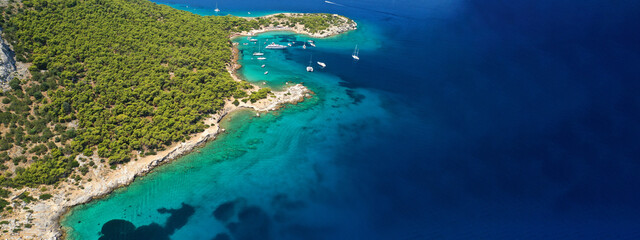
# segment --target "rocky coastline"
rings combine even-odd
[[[5,229],[14,229],[20,226],[31,226],[15,233],[4,233],[3,239],[60,239],[65,237],[59,221],[62,216],[70,209],[75,206],[90,202],[91,200],[103,197],[118,188],[129,185],[136,177],[144,175],[156,167],[188,153],[207,142],[215,139],[218,134],[224,131],[219,124],[223,117],[232,112],[241,109],[251,109],[258,112],[265,112],[275,110],[288,103],[295,104],[311,96],[311,92],[304,86],[299,83],[288,87],[281,91],[275,91],[266,98],[253,103],[240,101],[237,106],[232,103],[234,99],[225,100],[225,107],[205,120],[205,124],[210,125],[205,131],[192,135],[189,140],[175,144],[152,156],[139,157],[112,170],[105,165],[99,164],[97,168],[93,169],[81,180],[82,184],[72,180],[61,182],[53,195],[51,199],[24,204],[19,208],[15,208],[13,213],[3,218],[7,223],[3,224]],[[235,69],[240,66],[234,61],[227,69],[234,79],[241,81],[235,74]],[[27,191],[36,197],[42,190],[35,188],[24,188],[21,192]],[[90,157],[79,156],[80,162],[99,161]],[[255,84],[251,92],[260,90]],[[237,50],[232,51],[237,55]]]
[[[279,91],[272,92],[267,98],[253,103],[240,101],[233,105],[234,99],[226,99],[224,108],[205,119],[205,124],[211,126],[202,132],[191,136],[187,141],[176,143],[152,156],[140,156],[136,159],[112,169],[107,164],[98,164],[79,180],[69,179],[58,184],[52,198],[28,203],[21,202],[21,206],[14,208],[13,212],[3,217],[4,223],[0,224],[0,230],[6,230],[2,234],[2,239],[59,239],[64,238],[64,231],[60,224],[61,217],[68,212],[71,208],[105,196],[117,189],[128,185],[134,181],[136,177],[144,175],[156,167],[191,152],[196,148],[216,138],[218,134],[224,131],[219,124],[223,117],[232,112],[241,109],[251,109],[258,112],[264,112],[276,110],[286,104],[295,104],[311,96],[312,92],[301,84],[296,84]],[[317,38],[331,37],[357,28],[357,23],[343,16],[335,15],[343,19],[343,24],[333,26],[323,31],[314,33],[308,32],[301,24],[293,27],[269,26],[247,32],[234,33],[230,37],[249,36],[270,31],[290,31],[300,34],[304,34]],[[236,81],[241,81],[236,74],[236,70],[241,67],[238,62],[238,51],[237,46],[233,46],[231,60],[226,69]],[[36,196],[43,192],[43,188],[24,188],[16,193],[13,198],[17,197],[20,193],[27,191]],[[81,155],[76,158],[84,165],[89,162],[100,162],[96,156],[88,157]],[[248,92],[253,92],[261,89],[256,84]],[[22,231],[13,232],[9,230],[18,228]],[[15,59],[13,67],[11,71],[15,73]],[[14,59],[10,54],[8,60]],[[295,13],[284,13],[289,16]]]

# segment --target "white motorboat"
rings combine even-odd
[[[276,44],[272,42],[272,43],[265,47],[267,49],[283,49],[287,48],[287,46]]]

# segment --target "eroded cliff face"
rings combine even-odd
[[[10,80],[14,77],[14,72],[16,72],[16,66],[15,55],[8,44],[2,39],[1,34],[2,33],[0,30],[0,87],[5,88],[8,84]]]

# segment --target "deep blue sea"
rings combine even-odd
[[[315,40],[317,48],[299,48],[310,37],[276,32],[259,35],[260,42],[296,43],[285,51],[267,51],[263,62],[252,57],[257,48],[244,38],[235,39],[242,52],[240,75],[251,82],[279,89],[288,82],[303,83],[316,93],[303,103],[258,117],[251,111],[236,112],[222,122],[227,131],[202,149],[166,165],[105,198],[73,209],[62,221],[70,239],[295,239],[640,239],[640,21],[640,1],[589,1],[544,0],[536,1],[476,0],[425,1],[337,0],[331,5],[320,0],[243,1],[217,0],[221,14],[248,16],[278,12],[325,12],[346,15],[360,24],[358,30],[332,38]],[[212,15],[217,1],[212,0],[155,1],[202,15]],[[311,59],[327,63],[327,67],[308,74],[304,69]],[[356,44],[361,48],[360,61],[354,62],[350,56]]]

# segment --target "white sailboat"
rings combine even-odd
[[[359,60],[359,55],[358,57],[359,53],[358,47],[357,44],[352,55],[353,59],[358,60]]]
[[[316,47],[316,46],[313,42],[309,42],[309,43],[312,47]]]
[[[260,67],[263,68],[267,65],[264,64]]]
[[[216,3],[216,7],[214,11],[217,13],[221,12],[220,11],[220,10],[217,5],[217,1]]]
[[[261,46],[259,43],[259,47],[258,51],[259,50],[258,52],[254,52],[253,55],[254,56],[262,56],[265,54],[261,52]]]
[[[317,64],[323,68],[327,67],[325,66],[327,65],[323,62],[318,61]]]
[[[309,64],[306,68],[306,71],[309,72],[313,72],[314,69],[313,68],[311,65],[312,63],[312,55],[311,55]]]
[[[265,70],[264,75],[267,75],[268,73],[268,71],[266,71]]]

